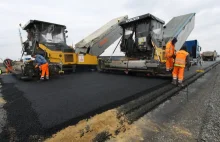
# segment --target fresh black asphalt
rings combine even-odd
[[[31,103],[33,108],[39,116],[39,120],[44,128],[50,128],[57,125],[69,120],[80,116],[90,112],[103,106],[107,105],[116,101],[122,100],[126,98],[161,84],[167,81],[162,79],[151,79],[147,78],[130,76],[109,74],[104,74],[96,72],[89,72],[85,73],[78,73],[70,75],[66,75],[46,82],[28,82],[18,81],[12,76],[3,76],[3,82],[7,82],[9,80],[15,82],[16,86]]]
[[[170,82],[170,80],[158,78],[134,77],[136,76],[119,75],[102,73],[94,72],[85,72],[83,73],[76,73],[68,75],[65,75],[55,79],[51,79],[50,81],[40,82],[32,81],[26,82],[18,80],[12,75],[6,75],[1,77],[3,84],[6,88],[4,92],[4,88],[2,92],[8,102],[11,101],[11,103],[7,105],[11,111],[7,113],[13,114],[13,118],[7,121],[18,121],[22,122],[25,120],[18,120],[28,117],[37,122],[32,125],[38,124],[36,126],[45,129],[49,129],[73,121],[80,118],[81,116],[85,116],[91,114],[99,110],[103,111],[123,102],[121,101],[137,95],[147,94],[150,89],[159,85]],[[199,67],[192,67],[190,71],[186,72],[186,76],[195,73],[195,69],[199,69]],[[214,62],[206,62],[203,67],[208,66]],[[29,127],[33,127],[35,126],[25,124],[28,126],[24,131],[29,131]],[[10,105],[13,105],[14,111],[18,113],[14,113]],[[25,112],[32,112],[31,116]],[[24,115],[24,117],[18,117],[21,115]],[[19,93],[16,97],[16,92]],[[24,127],[24,124],[19,127]],[[22,111],[27,109],[29,111]],[[8,98],[7,96],[13,96]],[[12,91],[16,89],[16,91]]]

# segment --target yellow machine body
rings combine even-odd
[[[77,55],[75,53],[71,52],[54,51],[51,50],[42,44],[39,44],[39,48],[40,48],[46,52],[47,54],[47,56],[50,62],[55,63],[61,63],[63,65],[73,65],[77,64]]]
[[[165,63],[166,62],[165,53],[165,49],[161,48],[163,47],[157,47],[152,41],[152,45],[153,45],[155,50],[154,57],[155,60],[159,60],[160,62]]]
[[[97,65],[97,56],[95,56],[88,54],[79,54],[70,52],[54,51],[51,50],[42,44],[39,44],[39,48],[40,48],[46,52],[47,54],[47,56],[50,61],[50,62],[55,63],[62,63],[62,65]]]
[[[76,55],[77,57],[77,65],[97,65],[98,64],[97,60],[97,56],[95,56],[88,54],[78,54]]]

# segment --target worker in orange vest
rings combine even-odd
[[[182,86],[183,88],[184,84],[183,86],[184,72],[186,64],[189,70],[190,65],[190,61],[189,54],[190,53],[186,52],[186,47],[185,45],[177,52],[176,53],[176,57],[175,59],[173,73],[172,71],[173,79],[172,84],[177,85],[177,77],[178,79],[178,86]]]
[[[173,40],[169,41],[166,45],[165,53],[166,61],[166,71],[168,72],[172,71],[173,67],[173,65],[175,54],[175,45],[177,41],[176,37],[175,39],[174,37]]]

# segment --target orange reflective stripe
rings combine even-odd
[[[173,65],[181,67],[185,67],[186,62],[186,58],[188,54],[186,51],[182,50],[181,50],[177,52],[176,55],[175,64]]]
[[[185,60],[183,59],[177,58],[175,61],[176,64],[185,64]]]
[[[185,65],[175,64],[174,65],[174,66],[181,67],[185,67]]]

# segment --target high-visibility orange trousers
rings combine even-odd
[[[183,81],[184,77],[184,70],[185,68],[184,67],[174,66],[174,68],[172,74],[173,75],[173,79],[177,79],[178,77],[178,81]]]
[[[46,63],[40,66],[42,73],[41,72],[41,77],[44,77],[46,73],[47,78],[48,76],[49,78],[49,67],[48,63]]]
[[[9,71],[12,70],[12,67],[10,66],[9,65],[6,69],[6,73],[7,73],[11,72]]]
[[[166,70],[168,71],[172,69],[173,69],[173,65],[174,61],[173,58],[169,58],[171,57],[167,58],[166,59]]]

